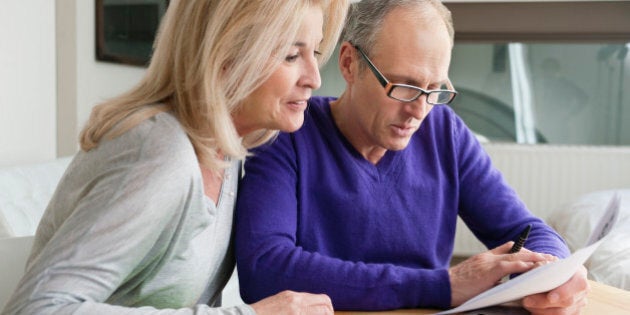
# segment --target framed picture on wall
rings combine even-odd
[[[169,0],[95,0],[96,22],[96,60],[133,65],[144,66],[148,65],[152,52],[153,43],[160,21],[168,6]]]

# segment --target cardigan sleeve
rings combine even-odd
[[[38,234],[47,235],[34,247],[35,255],[30,257],[25,274],[2,314],[223,314],[253,314],[253,310],[247,305],[224,309],[212,308],[207,305],[193,305],[179,309],[160,309],[151,306],[137,307],[123,307],[110,302],[124,282],[143,281],[143,274],[159,266],[168,245],[177,241],[176,228],[187,217],[183,206],[187,201],[192,185],[191,169],[197,165],[183,165],[177,154],[148,153],[142,150],[126,149],[114,144],[115,152],[107,151],[103,144],[90,153],[80,152],[64,176],[38,229]],[[70,211],[58,205],[68,204],[59,200],[73,198],[77,196],[75,205]],[[148,151],[159,151],[159,148],[147,142]],[[68,173],[78,173],[83,176],[73,176]]]

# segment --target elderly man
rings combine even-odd
[[[275,143],[260,149],[247,162],[237,206],[236,248],[242,295],[246,302],[251,302],[287,289],[329,294],[336,309],[374,310],[423,307],[447,308],[458,305],[493,286],[505,275],[525,272],[543,263],[570,254],[563,240],[541,220],[532,215],[505,181],[462,120],[447,105],[457,95],[448,77],[453,31],[450,13],[438,0],[364,0],[352,5],[340,50],[339,68],[348,86],[339,98],[312,98],[303,128],[293,134],[281,134]],[[534,313],[578,313],[585,304],[588,285],[583,267],[570,281],[553,291],[525,297],[523,306]],[[450,267],[457,216],[462,218],[475,234],[490,250]],[[531,223],[532,230],[524,249],[517,253],[509,253],[512,241]]]

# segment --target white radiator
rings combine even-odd
[[[503,174],[506,179],[533,213],[545,220],[553,210],[583,194],[594,191],[619,188],[630,188],[630,147],[586,146],[524,145],[487,143],[484,147],[491,157],[494,164]],[[476,239],[460,219],[458,223],[454,254],[458,256],[468,256],[486,250],[484,246]]]

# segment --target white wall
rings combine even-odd
[[[0,166],[37,162],[73,154],[78,150],[77,137],[93,106],[132,87],[145,72],[144,68],[95,61],[95,1],[77,0],[3,0],[0,12]]]
[[[58,16],[63,16],[66,26],[58,22],[58,27],[65,27],[75,32],[74,37],[65,38],[58,43],[59,49],[70,48],[59,52],[66,57],[64,67],[72,69],[60,75],[59,80],[63,82],[71,82],[75,83],[59,87],[62,98],[59,105],[59,115],[71,119],[64,128],[60,128],[59,140],[59,156],[73,154],[78,149],[77,138],[80,130],[88,119],[93,106],[107,99],[115,96],[127,90],[137,83],[145,72],[145,68],[96,61],[95,42],[95,1],[75,0],[58,0]],[[74,23],[67,23],[72,19]]]
[[[55,76],[56,72],[55,29],[55,3],[49,0],[3,0],[0,12],[0,166],[20,163],[41,161],[54,158],[56,154],[56,93]]]

